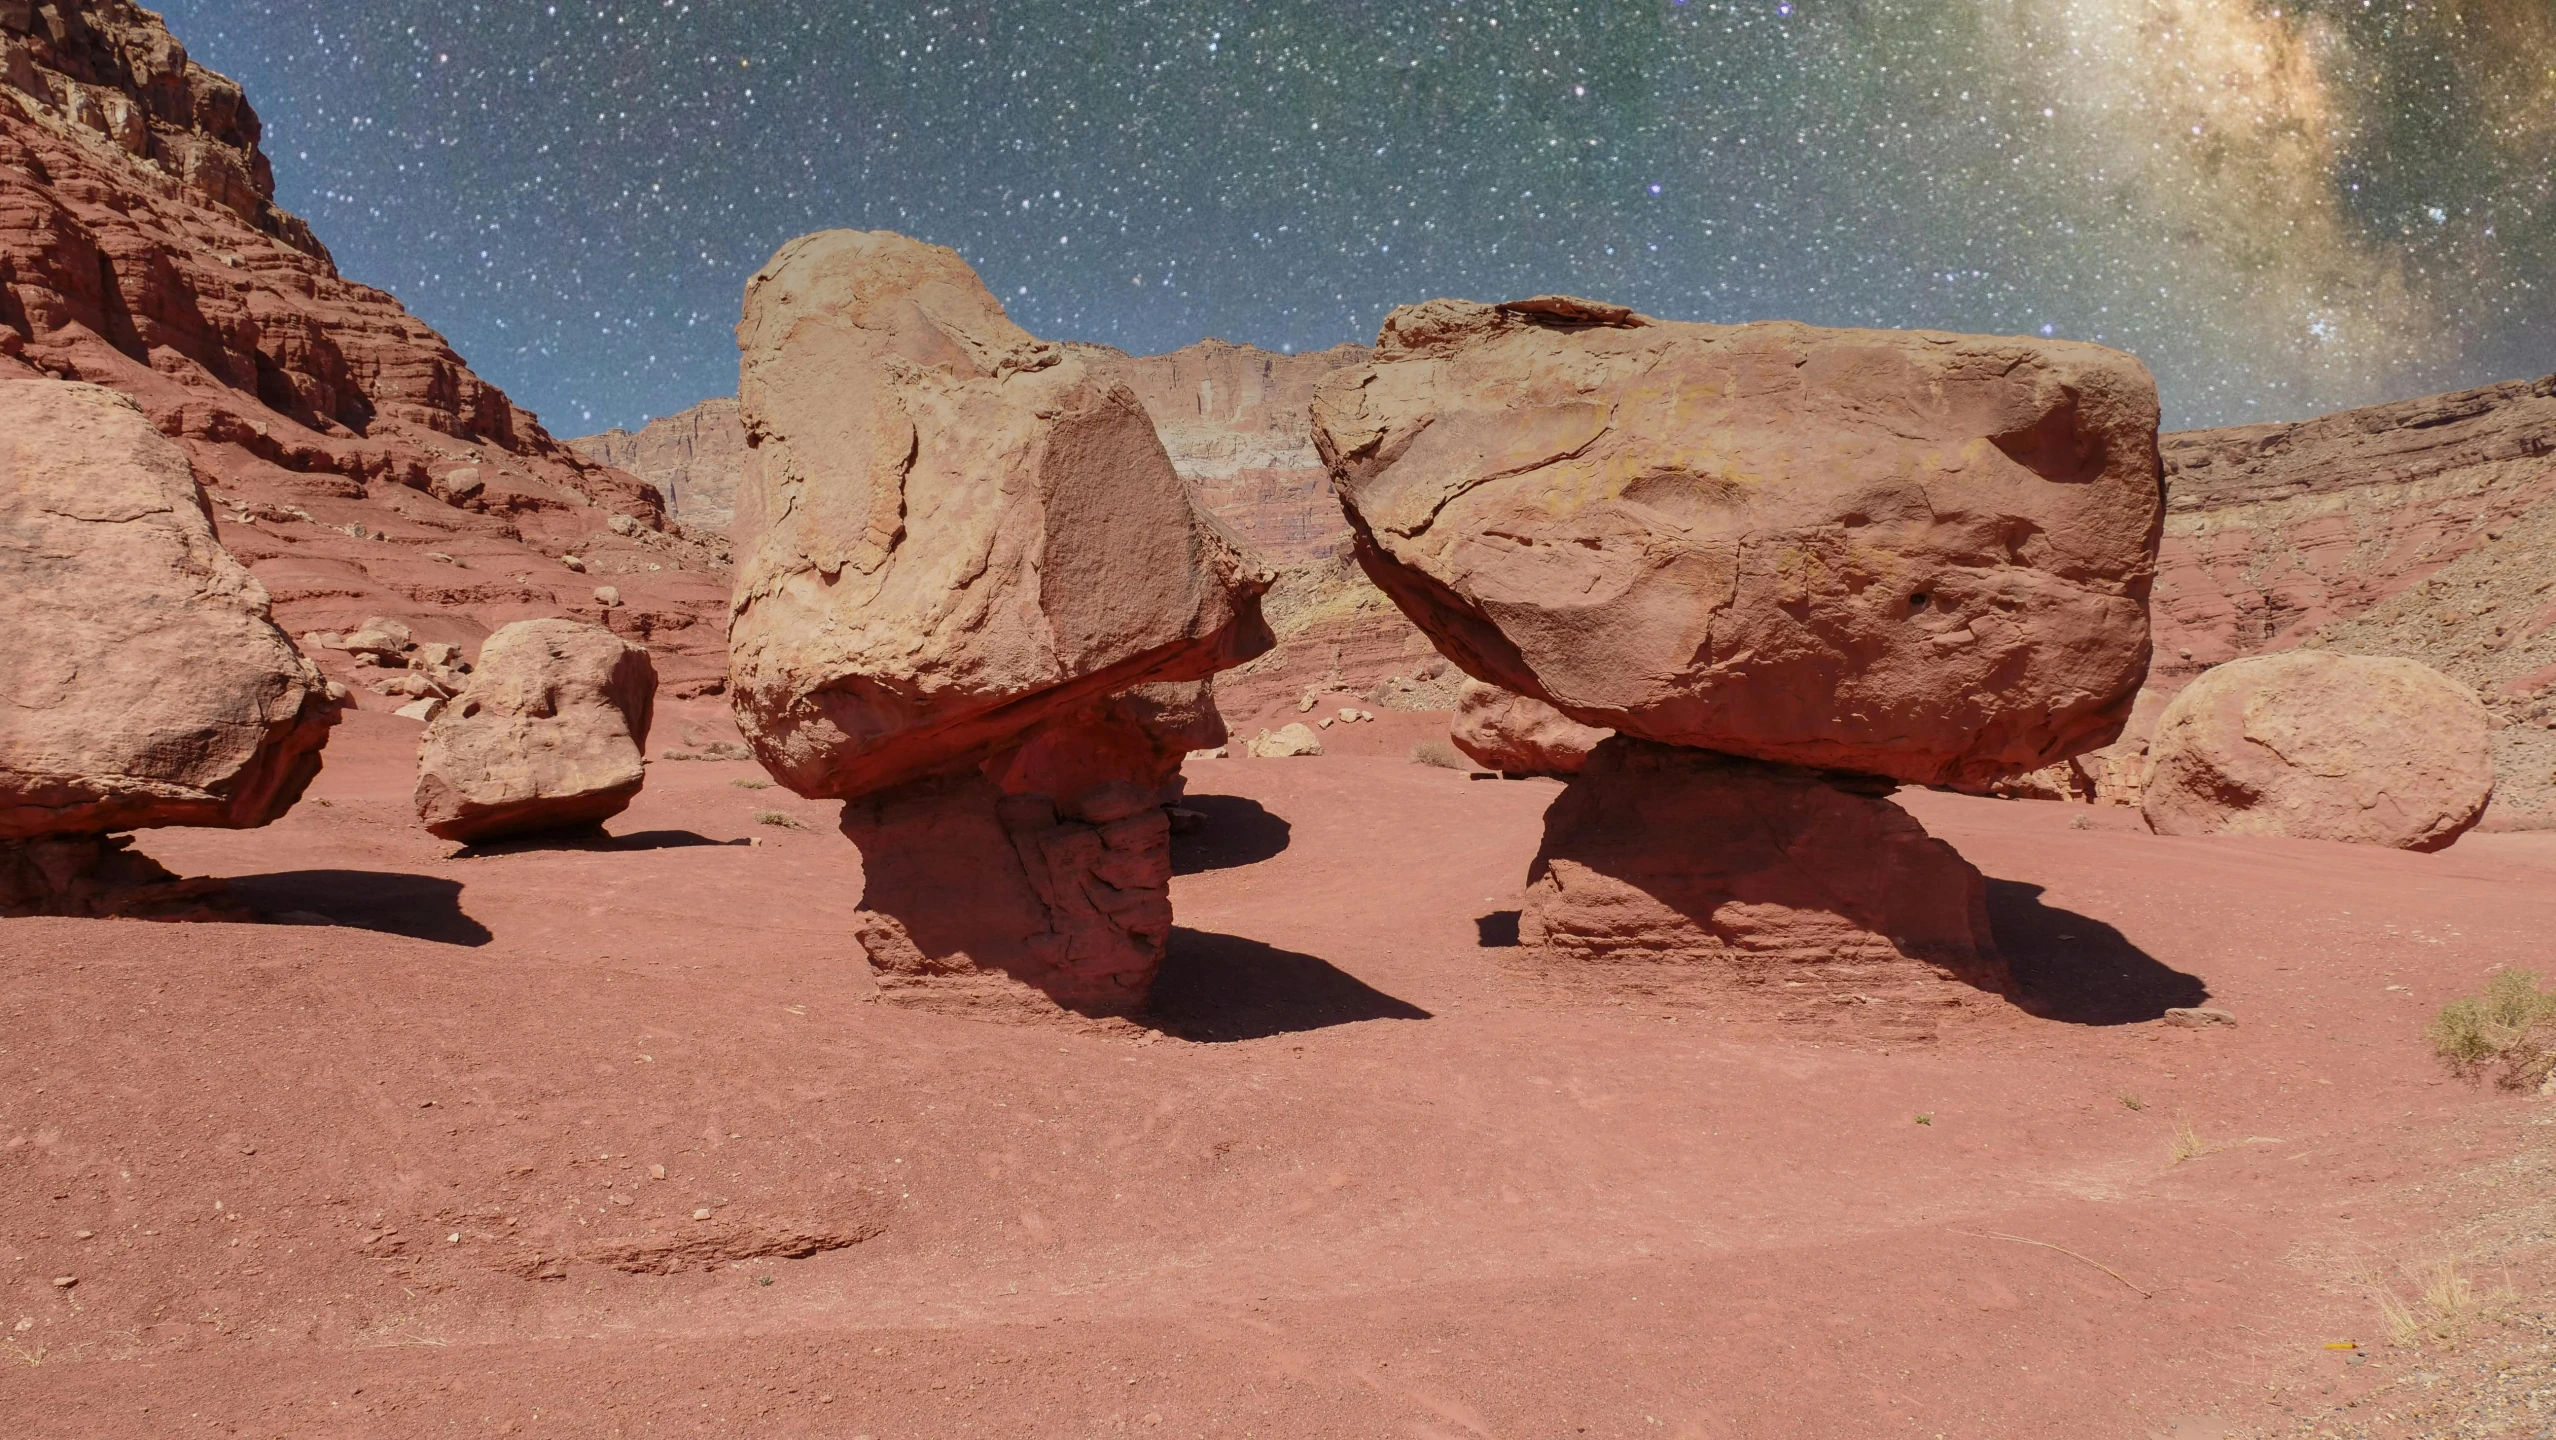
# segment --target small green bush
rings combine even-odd
[[[2556,1071],[2556,1048],[2551,1048],[2551,1022],[2556,1022],[2556,994],[2542,991],[2534,972],[2509,968],[2494,975],[2481,996],[2459,998],[2442,1007],[2427,1030],[2427,1039],[2443,1062],[2459,1075],[2473,1077],[2494,1069],[2498,1085],[2512,1090],[2538,1086]]]

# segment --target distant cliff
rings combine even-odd
[[[591,460],[625,470],[657,486],[672,517],[685,526],[725,531],[731,520],[746,447],[736,400],[717,396],[678,414],[652,419],[636,434],[620,427],[566,442]]]

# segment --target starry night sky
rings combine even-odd
[[[825,226],[889,227],[958,248],[1032,332],[1158,352],[1210,335],[1291,350],[1368,340],[1391,305],[1438,295],[1588,294],[1670,318],[1926,327],[2095,339],[2140,354],[2160,375],[2170,426],[2275,419],[2556,368],[2556,5],[2539,0],[1063,0],[919,7],[841,0],[157,0],[194,57],[243,81],[265,119],[282,203],[310,220],[349,276],[390,289],[559,435],[630,425],[734,389],[733,326],[744,279],[790,236]]]

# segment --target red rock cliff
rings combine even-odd
[[[237,84],[193,62],[156,16],[122,0],[0,0],[0,378],[72,377],[121,389],[184,446],[212,501],[223,542],[265,582],[287,630],[348,629],[372,613],[406,619],[421,637],[473,647],[498,623],[545,613],[598,619],[657,648],[674,689],[711,684],[722,670],[725,581],[717,548],[669,532],[658,493],[632,475],[587,461],[561,445],[387,293],[346,280],[304,222],[277,208],[256,114]],[[618,606],[595,598],[598,578],[618,586]]]

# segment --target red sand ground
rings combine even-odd
[[[267,832],[147,834],[153,856],[334,927],[6,921],[0,944],[0,1433],[31,1436],[688,1435],[931,1437],[1113,1434],[1456,1437],[2217,1436],[2333,1406],[2439,1356],[2387,1345],[2360,1274],[2411,1263],[2545,1189],[2502,1183],[2545,1152],[2550,1103],[2446,1081],[2419,1039],[2426,1017],[2497,964],[2542,956],[2556,908],[2556,834],[2474,835],[2437,857],[2303,843],[2147,837],[2126,813],[1905,792],[1905,804],[1995,878],[1999,931],[2048,1016],[1999,1009],[1914,1048],[1658,1010],[1555,1008],[1498,963],[1552,781],[1479,781],[1384,754],[1190,765],[1207,831],[1184,844],[1159,1034],[1014,1028],[877,1007],[843,937],[859,876],[827,806],[736,787],[750,764],[660,762],[613,845],[459,857],[415,827],[406,801],[416,726],[372,713],[351,716],[309,801]],[[2207,997],[2241,1026],[2177,1030],[2154,1017]],[[2179,1124],[2217,1149],[2176,1163]],[[2533,1309],[2544,1265],[2507,1274]]]

